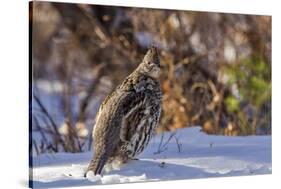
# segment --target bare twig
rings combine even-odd
[[[47,143],[48,142],[44,132],[40,126],[39,125],[38,118],[36,117],[34,117],[34,118],[35,125],[34,123],[35,129],[37,129],[38,130],[44,142]]]
[[[153,153],[155,154],[159,154],[167,150],[168,149],[167,145],[168,147],[168,144],[172,138],[173,137],[175,136],[176,132],[172,132],[174,133],[171,133],[169,137],[165,143],[163,143],[164,139],[164,133],[162,133],[161,139],[159,144],[158,147],[157,151]]]
[[[101,77],[104,73],[105,64],[99,64],[95,70],[95,76],[92,82],[90,87],[88,89],[86,93],[88,95],[81,101],[81,105],[80,108],[78,121],[83,122],[85,121],[85,112],[87,108],[87,104],[88,105],[91,98],[93,94],[97,87],[97,83],[99,82],[99,78],[101,78]]]
[[[181,142],[180,144],[179,138],[175,136],[174,137],[177,144],[178,152],[180,153],[181,152],[182,144]]]
[[[61,137],[61,136],[58,130],[58,127],[48,112],[39,98],[34,94],[33,93],[33,97],[36,102],[39,106],[46,117],[47,117],[51,124],[52,128],[55,133],[55,135],[54,135],[58,141],[60,143],[61,143],[65,151],[66,151],[66,147],[62,138]]]
[[[32,142],[34,146],[37,156],[38,155],[40,154],[38,147],[35,140],[32,140]]]

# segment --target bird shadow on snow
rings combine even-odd
[[[206,177],[210,177],[219,176],[218,174],[214,173],[207,173],[203,170],[199,168],[196,168],[183,165],[179,165],[170,163],[162,163],[145,160],[135,160],[130,162],[124,166],[119,169],[121,170],[113,170],[108,173],[104,173],[103,177],[111,177],[117,176],[121,178],[127,178],[127,181],[123,179],[123,181],[116,181],[116,179],[112,181],[101,183],[103,182],[93,182],[83,177],[83,174],[81,172],[81,176],[67,176],[59,180],[45,182],[33,180],[33,188],[43,188],[66,187],[85,186],[101,184],[115,184],[132,182],[155,181],[175,180],[186,179],[190,179]],[[135,178],[142,178],[140,179],[133,179]],[[71,175],[71,172],[67,173]]]
[[[182,179],[199,178],[204,175],[209,174],[210,177],[214,176],[214,174],[210,174],[199,168],[190,167],[185,165],[181,165],[170,163],[160,162],[162,163],[146,160],[138,160],[136,161],[132,161],[127,165],[123,167],[119,170],[114,170],[109,173],[112,174],[117,174],[130,177],[131,176],[139,176],[145,174],[147,180],[165,180]]]

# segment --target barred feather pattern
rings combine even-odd
[[[160,102],[162,94],[160,90],[156,91],[155,88],[157,88],[152,81],[145,81],[147,90],[139,91],[140,100],[135,100],[136,105],[132,103],[132,109],[130,107],[128,112],[126,112],[125,118],[122,125],[120,133],[120,139],[119,145],[120,149],[117,149],[117,154],[121,154],[121,156],[125,154],[130,159],[131,159],[138,155],[144,150],[152,136],[155,128],[158,124],[161,113],[161,107]],[[153,91],[149,89],[150,87],[155,89]]]
[[[89,171],[93,171],[95,175],[101,173],[105,165],[108,165],[115,161],[124,163],[140,154],[148,144],[158,124],[161,113],[161,102],[162,94],[157,76],[160,68],[160,63],[155,49],[153,49],[148,51],[143,61],[136,70],[125,79],[103,102],[96,116],[96,123],[93,132],[94,149],[95,153],[94,156],[89,165],[86,173]]]

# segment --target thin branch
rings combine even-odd
[[[175,138],[174,136],[177,146],[179,154],[181,151],[182,144],[180,143],[179,138],[175,136]]]
[[[157,151],[153,153],[155,154],[159,154],[167,150],[168,149],[167,145],[168,147],[168,144],[172,138],[173,137],[175,136],[176,132],[172,132],[174,133],[171,133],[169,137],[165,143],[163,145],[164,137],[164,133],[162,133],[161,139],[159,144],[158,147]]]
[[[42,137],[43,141],[46,143],[48,143],[47,139],[43,130],[42,131],[42,127],[39,126],[38,118],[36,117],[34,117],[35,127],[35,129],[37,129]]]
[[[86,121],[85,120],[85,112],[89,103],[90,100],[93,94],[97,87],[99,80],[104,73],[105,64],[99,64],[95,70],[95,77],[92,82],[90,87],[88,89],[86,93],[87,95],[81,102],[80,111],[78,120],[82,122]]]
[[[39,155],[39,150],[35,140],[32,140],[33,145],[35,149],[37,155]]]
[[[34,94],[33,93],[33,97],[36,102],[39,106],[46,117],[47,117],[51,124],[52,128],[55,133],[55,135],[60,143],[61,143],[64,149],[66,150],[66,147],[62,138],[61,137],[61,136],[58,130],[58,127],[50,115],[47,110],[44,106],[40,99]]]

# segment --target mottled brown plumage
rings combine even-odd
[[[161,110],[161,100],[162,94],[159,83],[160,67],[160,62],[156,47],[151,47],[146,54],[143,60],[136,70],[127,77],[103,102],[96,116],[96,123],[93,131],[94,149],[94,157],[90,163],[87,171],[93,171],[95,175],[100,174],[105,164],[110,167],[114,162],[120,164],[126,163],[130,159],[132,159],[143,151],[147,145],[159,121]]]

